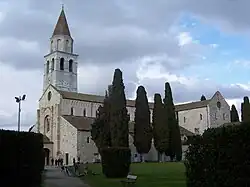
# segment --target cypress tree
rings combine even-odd
[[[96,117],[94,123],[92,124],[91,133],[92,140],[94,141],[96,146],[97,146],[98,150],[100,150],[102,146],[101,143],[103,142],[102,140],[102,136],[103,124],[104,126],[103,121],[102,115],[103,113],[103,108],[102,106],[98,106],[100,107],[98,108]]]
[[[250,122],[250,106],[249,99],[246,95],[243,100],[245,101],[241,104],[242,119],[242,122]]]
[[[168,147],[168,137],[165,135],[168,135],[168,126],[165,125],[164,120],[164,113],[162,99],[160,94],[158,93],[157,92],[154,96],[154,104],[152,121],[153,133],[154,145],[160,156],[160,161],[162,161],[162,156],[165,151],[166,153],[166,151]]]
[[[142,159],[141,159],[144,163],[144,154],[146,154],[150,151],[151,147],[152,139],[152,128],[150,122],[150,112],[148,102],[147,94],[144,87],[143,86],[139,86],[137,90],[137,95],[135,103],[135,117],[134,122],[135,120],[134,131],[134,144],[138,153],[140,154]]]
[[[235,106],[236,105],[232,105],[230,113],[231,118],[231,122],[239,122],[239,117],[238,112]]]
[[[128,124],[129,120],[126,105],[126,99],[124,90],[125,88],[122,77],[122,73],[120,69],[116,69],[114,75],[112,85],[112,93],[110,99],[110,127],[111,133],[110,131],[111,137],[111,145],[115,147],[128,147],[129,145],[128,137],[129,135]]]
[[[98,149],[99,150],[104,147],[106,147],[110,146],[111,142],[110,137],[110,129],[109,124],[110,112],[110,99],[108,94],[106,91],[106,93],[103,106],[99,106],[97,111],[97,115],[95,120],[93,124],[92,123],[91,133],[92,139],[95,143]]]
[[[172,161],[175,157],[177,161],[180,161],[182,156],[182,148],[180,130],[179,126],[175,113],[175,109],[173,101],[172,93],[170,85],[167,81],[165,84],[165,89],[164,108],[165,111],[164,111],[166,115],[165,124],[168,125],[169,131],[169,145],[168,150],[164,153],[170,157]]]
[[[203,95],[202,95],[200,100],[202,101],[206,100],[206,97]]]

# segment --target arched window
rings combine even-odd
[[[201,121],[203,117],[201,113],[200,115],[200,119]]]
[[[52,58],[51,66],[51,70],[54,71],[54,58]]]
[[[86,117],[86,109],[83,109],[83,116]]]
[[[75,108],[71,107],[71,115],[74,115],[74,109]]]
[[[50,131],[50,127],[49,116],[46,116],[45,119],[44,123],[44,127],[46,130],[46,132],[49,132]]]
[[[60,58],[60,70],[64,70],[64,58]]]
[[[46,72],[48,75],[49,71],[49,61],[47,61],[46,66]]]
[[[60,41],[62,40],[58,39],[56,45],[57,43],[56,48],[56,50],[59,50],[60,45]]]
[[[69,72],[72,72],[73,70],[73,60],[71,58],[69,61]]]

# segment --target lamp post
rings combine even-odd
[[[20,121],[21,107],[21,102],[25,100],[26,96],[27,95],[23,95],[21,98],[21,96],[17,97],[15,97],[15,99],[18,104],[18,133],[20,130]]]

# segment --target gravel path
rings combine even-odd
[[[90,187],[86,184],[80,179],[76,177],[72,177],[68,176],[63,172],[62,172],[60,168],[54,167],[49,167],[49,166],[44,169],[46,169],[45,176],[44,186],[47,187]]]

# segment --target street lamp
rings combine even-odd
[[[20,130],[20,120],[21,106],[21,101],[24,101],[26,97],[26,95],[21,96],[23,97],[19,96],[20,97],[15,97],[15,99],[18,104],[18,133]]]

